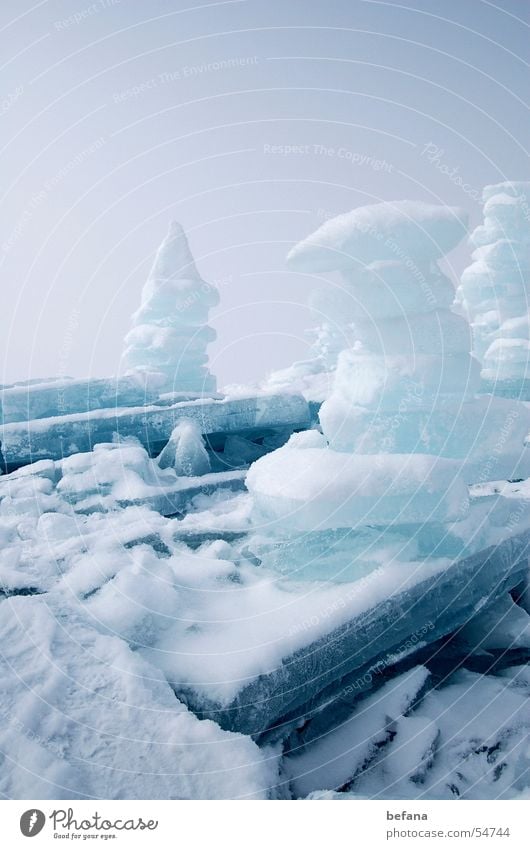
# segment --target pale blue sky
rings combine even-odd
[[[43,0],[3,0],[0,11],[0,127],[0,259],[3,293],[2,382],[61,373],[103,376],[119,368],[122,340],[156,248],[171,217],[183,222],[203,276],[221,287],[221,303],[212,320],[220,336],[209,352],[220,383],[251,381],[306,354],[307,294],[314,282],[308,275],[287,274],[283,260],[290,245],[316,228],[324,216],[377,200],[410,198],[465,206],[475,224],[480,218],[479,192],[484,184],[507,179],[528,179],[530,12],[529,0],[505,0],[497,5],[483,0],[407,0],[403,3],[368,0],[256,0],[200,4],[191,0]],[[455,276],[470,259],[465,246],[450,258]],[[440,149],[431,162],[424,151],[427,144]],[[284,156],[276,148],[291,145],[300,149]],[[441,168],[462,176],[465,190]]]

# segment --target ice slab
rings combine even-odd
[[[427,521],[443,522],[463,517],[468,503],[467,488],[459,476],[459,462],[425,454],[349,454],[321,447],[294,449],[291,443],[255,462],[247,474],[247,487],[255,499],[257,522],[260,529],[287,528],[303,531],[358,527],[372,525],[421,523]]]
[[[133,376],[128,377],[101,379],[60,379],[28,385],[19,385],[1,390],[0,403],[1,416],[4,423],[60,416],[73,413],[154,403],[158,398],[158,387],[147,385],[145,381]]]
[[[494,606],[481,611],[477,617],[469,622],[459,635],[460,639],[475,649],[479,648],[483,650],[502,650],[506,651],[518,648],[530,649],[530,616],[526,611],[512,600],[511,596],[507,595],[497,600]]]
[[[512,377],[508,376],[504,377],[499,374],[496,367],[495,372],[491,377],[487,377],[483,370],[481,384],[481,392],[485,394],[492,394],[499,397],[511,398],[526,402],[530,402],[530,378],[521,378],[517,376]]]
[[[375,766],[351,785],[356,792],[371,797],[445,799],[511,799],[528,787],[530,762],[527,743],[530,726],[530,700],[524,690],[524,669],[512,669],[498,675],[478,675],[465,669],[453,675],[445,686],[430,691],[411,715],[399,719],[394,728],[394,737]],[[431,729],[428,737],[422,728]]]
[[[480,387],[480,363],[467,353],[439,355],[415,354],[409,357],[405,354],[381,355],[349,349],[342,352],[339,357],[332,396],[333,401],[328,401],[322,409],[329,410],[336,398],[343,402],[345,407],[364,407],[381,412],[390,410],[403,413],[407,410],[418,409],[456,397],[458,401],[469,400]]]
[[[310,427],[311,418],[308,402],[299,395],[280,394],[274,395],[261,394],[257,396],[218,400],[199,399],[191,402],[181,402],[165,407],[153,406],[102,410],[4,425],[0,432],[1,445],[8,471],[44,458],[58,460],[76,453],[90,451],[97,443],[111,443],[117,434],[118,438],[136,437],[150,454],[156,454],[164,447],[179,420],[185,418],[196,422],[203,435],[256,431],[261,429],[290,427],[294,429]]]
[[[511,399],[483,396],[467,403],[449,402],[442,399],[421,405],[411,393],[408,410],[404,404],[392,410],[381,410],[350,406],[341,400],[325,401],[320,414],[323,427],[333,449],[341,452],[356,451],[367,455],[380,456],[379,452],[394,451],[401,453],[416,452],[454,459],[468,483],[480,481],[527,477],[530,473],[530,453],[525,445],[530,426],[529,411]]]
[[[113,510],[133,505],[143,505],[164,515],[174,515],[184,512],[193,499],[200,495],[207,497],[221,490],[236,491],[244,490],[246,470],[242,469],[194,476],[178,476],[173,469],[161,470],[158,465],[136,441],[126,441],[122,443],[97,444],[92,452],[74,455],[61,461],[44,460],[21,468],[2,477],[0,481],[0,516],[11,515],[14,519],[30,510],[32,514],[38,511],[48,512],[56,506],[63,510],[71,509],[76,513],[88,514]]]
[[[426,354],[436,354],[440,356],[468,353],[471,349],[471,331],[465,319],[448,310],[435,310],[431,312],[410,314],[398,317],[376,320],[368,318],[364,320],[357,319],[354,323],[354,336],[367,350],[380,355],[403,355],[411,357]]]
[[[207,622],[186,633],[185,639],[176,640],[170,629],[156,645],[142,653],[165,673],[176,692],[200,716],[214,719],[223,727],[258,736],[274,725],[295,723],[359,679],[359,673],[400,655],[404,644],[420,647],[460,628],[482,608],[526,580],[530,537],[528,533],[511,538],[467,558],[455,562],[424,565],[414,570],[386,567],[358,582],[335,586],[315,584],[305,589],[286,583],[281,594],[265,579],[253,588],[235,587],[243,613],[235,619],[228,592],[219,596],[207,619],[216,619],[214,647]]]
[[[316,293],[312,300],[313,305],[326,316],[335,318],[338,322],[342,317],[352,320],[365,315],[375,320],[385,319],[402,316],[407,313],[422,313],[437,310],[450,309],[455,296],[453,283],[433,263],[411,269],[405,262],[388,261],[386,262],[375,262],[361,269],[342,269],[343,284]]]
[[[234,470],[236,471],[211,473],[195,477],[183,477],[171,484],[163,487],[159,485],[142,487],[142,491],[134,493],[122,488],[120,493],[111,492],[107,494],[102,491],[82,492],[79,497],[65,496],[73,505],[75,512],[87,514],[132,506],[143,506],[164,516],[173,516],[185,513],[192,499],[198,496],[210,496],[214,493],[223,491],[230,492],[239,492],[245,489],[246,470]]]

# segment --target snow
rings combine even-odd
[[[318,355],[305,360],[297,361],[290,366],[271,373],[264,382],[263,386],[266,391],[275,392],[296,392],[303,396],[307,401],[321,403],[329,394],[333,384],[333,370],[324,356]]]
[[[259,748],[248,737],[222,731],[219,725],[261,730],[289,707],[289,689],[304,699],[315,699],[315,686],[323,688],[359,651],[335,636],[357,617],[378,616],[378,641],[360,640],[375,666],[394,663],[441,633],[454,629],[468,616],[461,604],[477,605],[498,582],[485,567],[449,579],[451,560],[440,558],[414,565],[401,542],[401,561],[382,556],[378,567],[345,582],[295,580],[259,564],[256,527],[250,524],[252,495],[208,488],[221,474],[179,479],[173,469],[161,470],[138,443],[129,439],[57,462],[43,461],[4,477],[0,483],[1,574],[5,592],[15,595],[0,602],[0,637],[5,666],[2,681],[7,709],[1,748],[6,758],[0,788],[10,798],[264,798],[275,794],[285,778],[278,775],[278,749]],[[126,487],[132,493],[186,487],[186,516],[175,521],[145,506],[119,506]],[[314,453],[328,455],[325,437],[315,429],[292,436],[289,452],[309,461]],[[434,615],[426,607],[431,597],[442,632],[432,629],[406,649],[408,637]],[[420,764],[429,739],[428,720],[422,720],[422,745],[406,744]],[[95,490],[105,509],[89,514],[77,512]],[[425,600],[414,619],[404,615],[417,591]],[[374,494],[387,480],[385,471],[372,466]],[[517,511],[521,493],[497,497]],[[506,576],[517,559],[515,553],[496,567]],[[477,499],[491,517],[491,489]],[[491,536],[501,542],[510,533],[503,525]],[[334,648],[334,658],[315,649],[321,642]],[[307,660],[292,661],[300,651],[309,653],[311,676]],[[399,614],[393,617],[386,607],[394,598]],[[185,536],[197,539],[193,551],[182,541]],[[342,538],[351,559],[352,539]],[[349,563],[339,545],[338,563]],[[406,740],[419,736],[411,725]],[[183,707],[183,700],[192,707],[202,719]],[[416,589],[433,580],[432,590]],[[270,535],[267,543],[282,552]],[[409,775],[419,773],[413,763]]]
[[[439,258],[455,247],[465,234],[467,223],[467,216],[463,209],[444,207],[413,201],[396,201],[364,206],[327,221],[313,234],[293,248],[288,256],[288,266],[299,271],[320,272],[369,264],[376,261],[406,260],[414,268],[414,260],[424,262]]]
[[[88,515],[74,513],[74,506],[56,492],[41,497],[56,499],[42,511],[21,512],[29,497],[23,491],[11,498],[10,511],[3,512],[5,496],[0,503],[0,525],[4,538],[5,571],[1,571],[5,587],[15,593],[28,586],[82,612],[95,630],[124,639],[173,682],[200,692],[203,683],[209,695],[228,703],[246,683],[280,668],[284,659],[398,592],[411,591],[418,582],[442,574],[449,564],[442,559],[418,568],[382,561],[379,569],[352,583],[300,582],[278,578],[276,573],[255,565],[252,559],[252,535],[235,545],[207,540],[208,534],[249,531],[250,499],[249,494],[197,494],[186,518],[175,522],[143,506],[113,509]],[[298,436],[300,456],[312,451],[323,437],[314,430]],[[180,539],[186,534],[204,535],[204,542],[193,552]],[[13,483],[7,476],[1,484],[0,495]],[[121,448],[114,446],[100,455],[119,454]],[[29,475],[14,476],[14,481],[32,481]],[[35,476],[34,487],[38,481],[50,484],[50,478]],[[78,461],[84,469],[87,457],[81,456]],[[136,448],[127,444],[125,453]]]
[[[211,721],[200,721],[179,702],[168,685],[153,668],[118,637],[102,635],[76,610],[56,599],[14,598],[0,603],[1,682],[3,719],[0,744],[3,764],[0,779],[0,791],[4,798],[195,799],[266,798],[276,782],[277,765],[273,756],[259,750],[249,738],[223,731]]]
[[[158,468],[150,459],[144,448],[133,440],[127,440],[120,443],[105,443],[96,445],[93,452],[82,454],[76,454],[63,460],[61,467],[62,476],[57,486],[57,490],[69,503],[75,503],[92,495],[97,495],[103,503],[138,499],[148,494],[150,489],[161,489],[164,485],[170,486],[176,482],[175,474]]]
[[[360,702],[358,708],[339,726],[287,760],[287,772],[295,795],[334,799],[496,799],[521,797],[527,784],[530,761],[527,742],[530,725],[530,694],[524,684],[526,667],[507,669],[497,675],[479,675],[466,671],[454,673],[442,686],[431,689],[422,697],[416,698],[421,685],[429,682],[421,666],[382,686],[377,692]],[[345,792],[331,793],[335,788],[346,788]]]
[[[274,578],[273,573],[241,561],[235,570],[229,561],[211,562],[211,549],[198,550],[204,566],[198,571],[189,557],[180,557],[171,564],[189,612],[176,614],[172,623],[160,633],[155,643],[141,650],[150,661],[162,669],[177,691],[199,710],[224,724],[258,734],[298,703],[303,712],[304,699],[315,700],[317,691],[338,678],[345,685],[344,676],[367,663],[387,665],[397,661],[407,647],[411,649],[456,629],[473,614],[480,601],[502,590],[498,575],[508,576],[502,546],[489,564],[477,556],[461,566],[440,560],[415,568],[389,563],[350,584],[310,583]],[[518,567],[519,577],[525,566]],[[509,581],[521,580],[514,575]]]
[[[441,732],[433,763],[419,788],[423,798],[462,798],[466,799],[507,798],[525,786],[530,765],[527,742],[530,725],[530,702],[501,680],[491,676],[482,676],[465,671],[456,674],[448,686],[427,695],[415,714],[420,719],[427,719],[436,724]],[[398,764],[393,776],[384,777],[378,788],[378,796],[388,792],[402,798],[411,786]],[[358,783],[358,792],[368,792],[381,777],[381,772]],[[399,726],[394,743],[403,759],[407,757],[407,749],[401,744]]]

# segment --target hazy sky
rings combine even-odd
[[[2,283],[2,382],[58,374],[109,376],[119,368],[123,339],[156,248],[172,217],[184,224],[203,277],[219,285],[222,302],[211,318],[219,338],[210,348],[211,365],[221,384],[253,380],[306,354],[307,294],[315,282],[309,275],[287,273],[283,259],[290,246],[316,228],[325,217],[370,202],[408,198],[465,206],[475,224],[482,213],[477,199],[483,185],[507,179],[530,179],[528,156],[529,122],[530,0],[404,0],[236,0],[200,3],[190,0],[0,0],[0,193],[0,260]],[[455,276],[470,260],[465,245],[451,257]]]

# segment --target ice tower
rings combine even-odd
[[[470,237],[475,249],[472,264],[464,271],[457,295],[461,306],[472,326],[474,351],[482,363],[483,391],[510,397],[530,398],[530,328],[529,321],[530,261],[530,182],[506,182],[486,187],[483,192],[484,206],[484,223],[476,228]]]
[[[388,227],[384,234],[374,229],[373,217],[375,206],[368,206],[355,210],[355,231],[349,225],[351,213],[329,220],[312,235],[293,249],[289,256],[289,265],[295,271],[319,275],[326,271],[340,270],[341,274],[331,283],[317,286],[308,299],[317,326],[307,333],[313,335],[312,357],[272,374],[267,384],[270,388],[292,387],[301,391],[311,400],[323,400],[329,396],[340,352],[354,344],[353,322],[392,317],[411,306],[410,299],[419,296],[408,284],[412,278],[427,307],[449,308],[454,298],[454,287],[436,268],[430,269],[431,261],[443,255],[447,250],[444,241],[455,228],[463,232],[460,219],[448,224],[448,233],[435,232],[439,243],[435,243],[431,229],[436,226],[431,219],[433,206],[401,202],[387,207]],[[408,227],[399,219],[408,217],[407,209],[413,207],[417,221],[409,220]],[[385,300],[379,300],[384,289]],[[374,286],[374,280],[379,280],[379,285]]]
[[[180,224],[172,222],[167,235],[158,250],[153,266],[143,290],[141,305],[132,318],[132,326],[125,339],[124,360],[128,374],[139,376],[150,386],[158,387],[159,391],[205,395],[214,393],[216,389],[215,379],[208,370],[207,346],[215,337],[215,331],[207,325],[209,310],[220,301],[217,289],[200,278],[191,254],[186,236]]]
[[[256,528],[255,548],[266,564],[307,577],[348,580],[390,558],[409,562],[430,557],[459,556],[480,539],[469,526],[467,484],[529,473],[523,442],[530,427],[530,417],[523,405],[503,399],[475,396],[480,380],[478,363],[472,356],[469,323],[450,309],[455,291],[435,262],[458,243],[465,233],[465,214],[458,209],[397,201],[364,207],[330,221],[292,250],[287,259],[291,267],[318,272],[339,270],[344,281],[345,301],[338,307],[348,312],[354,344],[340,354],[332,394],[320,409],[321,432],[294,435],[284,447],[257,461],[248,474],[247,485],[254,497]]]

